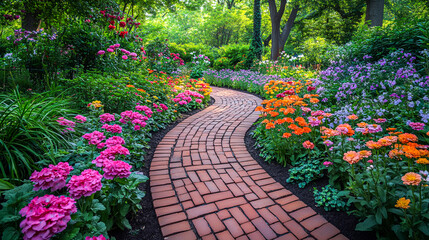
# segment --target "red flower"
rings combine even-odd
[[[113,24],[114,26],[115,22],[114,20],[110,20],[109,22],[112,26]]]
[[[115,26],[111,25],[109,25],[109,29],[112,30],[116,28]]]
[[[124,28],[126,25],[126,23],[122,21],[123,22],[120,22],[119,26],[120,24],[120,27]]]
[[[312,86],[308,86],[307,88],[307,92],[308,90],[309,92],[315,90],[316,88]]]
[[[126,37],[124,36],[128,34],[128,31],[121,31],[119,35],[123,38]]]

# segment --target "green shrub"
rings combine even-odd
[[[338,211],[342,211],[347,210],[347,209],[350,204],[345,203],[345,197],[342,192],[329,185],[326,185],[324,188],[323,186],[320,192],[317,188],[314,188],[313,194],[314,194],[316,205],[319,207],[323,207],[325,211],[330,211],[334,209]]]
[[[302,163],[295,167],[290,168],[289,171],[289,177],[286,181],[289,183],[293,182],[297,182],[299,187],[303,188],[309,183],[312,181],[317,179],[323,176],[322,169],[320,161],[316,160],[312,160],[312,161]]]
[[[227,45],[220,47],[218,51],[221,58],[224,57],[229,59],[230,69],[232,69],[235,65],[241,61],[245,61],[246,59],[246,55],[248,52],[249,48],[249,44],[229,44],[231,45]]]

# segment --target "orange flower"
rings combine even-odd
[[[298,122],[303,121],[305,122],[305,119],[301,117],[298,117],[294,120]]]
[[[355,131],[353,130],[349,124],[341,124],[337,126],[335,130],[337,130],[340,134],[350,136],[354,135]]]
[[[402,149],[402,151],[406,154],[404,155],[408,158],[417,158],[421,157],[421,155],[419,151],[414,147],[412,146],[404,145]]]
[[[350,120],[357,120],[358,118],[358,116],[354,114],[353,114],[346,117]]]
[[[304,133],[303,129],[299,128],[297,128],[293,133],[296,135],[302,135]]]
[[[270,129],[275,128],[275,124],[271,123],[267,123],[266,128],[266,129]]]
[[[299,121],[298,123],[301,127],[308,126],[308,124],[304,121]]]
[[[303,143],[303,147],[307,149],[313,149],[314,148],[314,144],[308,140],[304,142]]]
[[[295,110],[294,108],[287,108],[285,112],[284,110],[284,114],[286,115],[290,113],[292,114],[296,111]]]
[[[429,136],[429,131],[425,134],[428,136]]]
[[[143,92],[147,92],[143,89],[137,89],[137,91]]]
[[[275,117],[279,115],[279,113],[277,112],[272,111],[268,113],[272,116],[270,117]]]
[[[304,133],[310,133],[311,131],[312,130],[308,127],[304,127],[303,130]]]
[[[408,185],[413,185],[415,186],[420,184],[422,178],[421,175],[418,174],[413,172],[409,172],[402,176],[401,180],[403,181],[403,184]]]
[[[409,142],[416,142],[418,141],[418,137],[416,135],[407,133],[403,133],[398,136],[399,137],[399,141],[404,144],[408,143]]]
[[[132,85],[126,85],[126,87],[134,88],[136,86]]]
[[[390,151],[388,155],[389,155],[390,158],[395,159],[403,159],[400,156],[404,154],[403,152],[397,149],[394,149]]]
[[[298,126],[294,124],[291,124],[287,127],[292,130],[296,130],[300,128]]]
[[[282,137],[284,138],[288,138],[292,136],[292,134],[290,133],[284,133]]]
[[[257,106],[259,107],[256,107],[255,111],[262,111],[265,109],[261,106]]]
[[[399,199],[398,199],[395,206],[397,208],[408,209],[410,206],[409,207],[410,199],[405,199],[407,198],[403,197]]]
[[[291,118],[288,117],[283,119],[288,123],[294,123],[294,120]]]
[[[364,122],[360,122],[362,123],[358,123],[357,126],[361,128],[365,128],[368,124]]]
[[[265,119],[261,122],[264,123],[269,123],[269,120],[267,119]]]
[[[363,150],[359,152],[359,155],[362,157],[367,158],[372,155],[371,151],[365,150]]]
[[[392,142],[385,138],[382,138],[380,139],[376,142],[382,146],[388,146],[392,145]]]
[[[386,128],[386,131],[396,131],[398,129],[396,128]]]
[[[319,102],[319,99],[315,98],[312,98],[311,97],[310,102],[315,104]]]
[[[425,158],[418,158],[420,159],[416,160],[416,163],[419,164],[425,164],[423,165],[429,164],[429,160]]]
[[[362,158],[359,153],[358,153],[354,151],[351,151],[344,153],[343,159],[349,163],[349,164],[353,164],[358,163],[361,158]]]
[[[372,141],[368,141],[366,144],[367,147],[371,149],[378,149],[382,147],[379,143]]]

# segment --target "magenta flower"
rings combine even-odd
[[[93,194],[98,191],[100,191],[102,187],[102,183],[101,182],[102,176],[98,171],[91,169],[86,169],[78,176],[76,175],[72,176],[68,184],[67,185],[69,191],[72,198],[77,199],[81,198],[83,196],[89,196]]]
[[[97,145],[106,138],[105,137],[103,133],[98,131],[95,131],[91,133],[87,133],[82,136],[84,139],[88,140],[88,144],[93,145]]]
[[[380,125],[374,124],[369,124],[367,127],[367,128],[370,134],[371,133],[375,133],[380,132],[382,131],[382,127]]]
[[[116,124],[112,125],[104,124],[102,127],[102,129],[104,129],[109,132],[116,133],[121,133],[122,131],[122,127],[120,125]]]
[[[387,119],[381,118],[377,118],[379,119],[375,119],[373,120],[377,123],[383,123],[387,121]]]
[[[96,53],[99,55],[104,55],[105,53],[105,51],[104,50],[100,50]]]
[[[164,111],[169,109],[168,108],[165,104],[164,104],[161,104],[159,105]]]
[[[57,123],[58,121],[59,125],[64,126],[69,126],[73,128],[74,126],[75,128],[75,122],[68,120],[63,117],[59,117],[61,118],[58,118]]]
[[[103,167],[105,161],[111,161],[115,160],[115,155],[110,155],[110,156],[102,154],[100,155],[95,159],[91,162],[94,164],[98,167]]]
[[[110,148],[111,147],[112,147],[116,145],[121,145],[125,144],[125,142],[123,138],[118,136],[114,136],[106,140],[106,146]]]
[[[109,240],[107,239],[102,235],[101,235],[97,237],[96,236],[90,237],[88,236],[84,239],[87,240]]]
[[[81,115],[77,115],[76,117],[75,115],[75,119],[76,119],[78,123],[83,123],[87,121],[86,117],[85,117]]]
[[[114,49],[109,47],[108,49],[107,47],[107,52],[111,52],[109,53],[114,52]]]
[[[329,146],[333,145],[333,142],[329,140],[325,140],[323,143],[327,146]]]
[[[103,177],[107,179],[122,178],[126,178],[131,174],[130,170],[132,166],[125,162],[121,161],[105,161],[103,165],[103,169],[104,173]]]
[[[416,122],[410,122],[409,125],[413,130],[418,131],[424,130],[425,125],[424,123]]]
[[[329,161],[326,161],[322,164],[326,167],[330,167],[328,166],[333,165],[333,163]]]
[[[104,123],[107,122],[115,121],[115,116],[109,113],[104,113],[106,114],[103,114],[99,116],[100,120],[100,122]]]
[[[121,145],[115,145],[113,146],[108,148],[100,153],[100,154],[108,157],[113,156],[115,156],[119,154],[122,155],[128,155],[130,154],[129,150]]]
[[[135,108],[136,110],[144,112],[149,118],[150,118],[153,113],[153,112],[148,106],[142,105],[137,105]]]
[[[68,162],[61,162],[56,165],[51,165],[47,168],[42,169],[40,172],[35,171],[30,177],[30,179],[34,184],[34,191],[41,190],[39,189],[45,190],[50,188],[52,192],[65,187],[67,178],[69,173],[74,169],[70,166]]]
[[[127,55],[123,55],[122,58],[123,60],[127,60],[128,58],[128,56]]]
[[[71,219],[70,215],[78,211],[75,205],[76,201],[71,198],[63,196],[58,197],[53,195],[46,195],[42,197],[36,197],[25,207],[21,209],[19,213],[26,218],[20,223],[20,227],[24,235],[23,240],[42,240],[49,239],[56,234],[61,232],[67,228],[67,224]]]
[[[194,100],[198,103],[201,103],[202,101],[202,100],[198,98]]]

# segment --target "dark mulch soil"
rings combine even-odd
[[[140,189],[146,192],[146,196],[143,198],[141,203],[142,209],[135,214],[129,214],[128,218],[133,229],[130,231],[122,231],[118,229],[111,231],[110,235],[115,237],[118,240],[161,240],[163,239],[161,231],[154,208],[150,190],[149,191],[150,183],[150,179],[145,183],[141,184]],[[149,171],[152,159],[156,148],[166,134],[186,118],[205,109],[197,109],[184,114],[176,121],[165,128],[153,133],[151,140],[149,143],[150,147],[147,151],[144,157],[145,161],[143,168],[139,170],[149,177]],[[209,106],[215,102],[214,98],[210,99]]]

